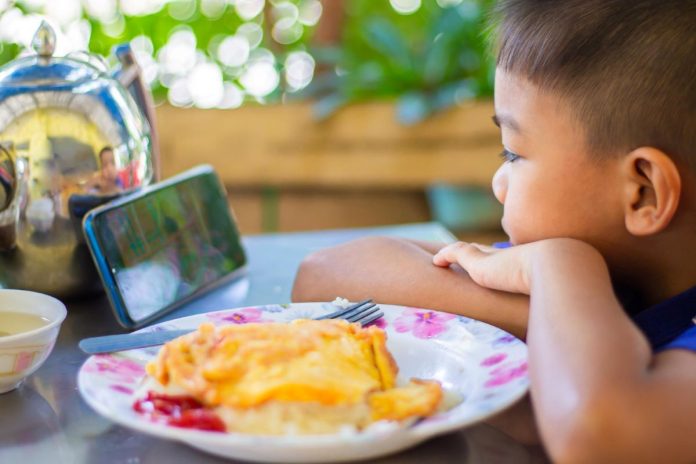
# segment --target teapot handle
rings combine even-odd
[[[11,144],[0,143],[0,213],[10,206],[13,197],[15,193],[17,180],[15,162],[11,153],[13,148]]]
[[[159,181],[161,173],[160,166],[160,149],[157,131],[154,102],[151,94],[143,78],[141,68],[137,63],[133,52],[129,44],[125,43],[117,46],[115,49],[115,54],[121,65],[120,69],[113,75],[126,88],[130,91],[136,103],[145,116],[150,126],[150,136],[152,153],[154,180]]]
[[[29,164],[27,158],[14,156],[14,146],[10,143],[0,143],[0,152],[3,156],[2,174],[7,185],[5,185],[5,204],[0,206],[0,252],[4,252],[9,251],[15,248],[17,244],[17,231],[19,224],[20,211],[25,201]]]

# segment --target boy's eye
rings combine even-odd
[[[507,162],[511,162],[511,163],[519,159],[521,157],[520,156],[506,149],[503,149],[500,155],[506,163]]]

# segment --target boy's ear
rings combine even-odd
[[[653,235],[663,230],[668,226],[678,209],[682,187],[680,173],[674,161],[665,153],[655,148],[649,147],[641,147],[634,150],[625,157],[624,164],[626,184],[624,208],[625,212],[625,222],[627,229],[632,235],[639,236]]]

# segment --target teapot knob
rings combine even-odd
[[[42,21],[32,40],[32,47],[39,56],[43,58],[50,58],[53,54],[55,50],[56,40],[56,35],[53,29],[46,21]]]

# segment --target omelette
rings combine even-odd
[[[202,324],[198,330],[169,342],[161,348],[156,358],[146,366],[151,386],[158,391],[189,397],[208,412],[213,412],[224,426],[219,429],[231,432],[267,435],[300,434],[331,434],[349,428],[360,430],[380,420],[405,422],[434,414],[442,403],[443,391],[438,381],[413,379],[405,385],[397,386],[397,365],[387,349],[385,332],[374,326],[365,328],[343,320],[297,320],[290,323],[254,323],[216,327],[211,324]]]

